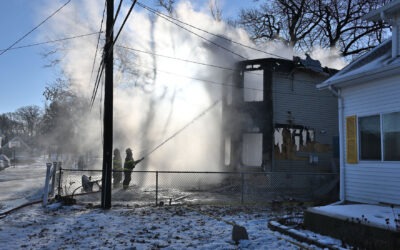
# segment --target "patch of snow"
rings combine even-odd
[[[0,218],[0,249],[20,249],[24,248],[43,249],[162,249],[274,249],[278,250],[297,249],[302,245],[310,249],[320,249],[317,247],[299,242],[285,235],[269,229],[267,225],[274,213],[267,207],[217,207],[205,205],[193,206],[180,205],[156,207],[148,205],[141,205],[137,202],[132,206],[124,206],[116,204],[109,210],[105,210],[84,204],[69,206],[64,206],[59,203],[50,204],[44,208],[39,204],[24,207]],[[43,191],[46,168],[45,162],[39,162],[34,164],[20,165],[6,169],[0,177],[0,213],[17,206],[21,203],[26,203],[40,197]],[[236,246],[232,239],[233,226],[223,221],[233,222],[245,227],[250,240],[243,240]],[[309,237],[338,243],[333,239],[302,230],[298,233]],[[282,226],[288,230],[291,227]]]
[[[183,206],[146,207],[117,207],[107,210],[89,208],[79,205],[58,207],[58,205],[51,206],[53,209],[42,209],[40,205],[35,205],[11,214],[0,220],[0,246],[4,246],[8,249],[18,249],[28,247],[35,249],[88,249],[92,248],[99,249],[125,249],[129,248],[146,249],[156,249],[160,248],[171,249],[288,249],[297,249],[297,246],[283,239],[277,234],[267,228],[267,223],[269,215],[265,209],[253,210],[230,208],[202,207],[211,215],[229,221],[233,221],[245,227],[249,235],[249,240],[242,240],[237,247],[231,239],[232,225],[219,221],[212,217],[194,211]]]
[[[359,204],[350,204],[346,205],[332,205],[317,207],[310,208],[309,210],[315,213],[319,214],[333,217],[345,220],[353,220],[364,224],[373,226],[385,229],[396,231],[396,225],[395,220],[400,218],[400,209],[395,207],[385,206],[381,205]]]

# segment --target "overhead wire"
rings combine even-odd
[[[108,50],[103,52],[103,56],[101,64],[99,66],[98,72],[93,92],[92,91],[91,104],[90,103],[92,109],[96,97],[101,77],[102,73],[104,70],[104,60],[113,49],[114,45],[118,38],[125,24],[131,13],[133,8],[135,5],[137,0],[134,0],[122,24],[118,32],[116,37],[113,40],[113,42]],[[118,7],[117,14],[114,18],[113,22],[113,26],[112,30],[114,27],[114,25],[118,16],[119,10],[121,6],[122,2],[122,0],[121,0],[119,5]]]
[[[106,0],[105,2],[102,17],[100,26],[99,33],[97,41],[95,53],[92,65],[91,73],[89,83],[92,81],[93,74],[94,70],[95,62],[96,64],[97,54],[98,50],[100,41],[100,35],[102,31],[102,28],[104,20],[106,8]]]
[[[72,1],[70,0],[68,0],[68,1],[55,11],[49,16],[41,22],[28,32],[20,38],[17,40],[7,48],[0,53],[0,57],[2,55],[9,50],[15,45],[18,43],[34,31],[42,25],[48,20],[55,15],[68,4]]]
[[[128,46],[116,45],[117,46],[126,49],[134,51],[158,56],[175,60],[178,60],[201,65],[213,67],[222,69],[226,70],[237,71],[239,70],[226,67],[215,65],[203,63],[193,61],[179,58],[157,54],[154,53],[127,47]],[[183,22],[179,20],[170,17],[166,17],[162,14],[135,0],[132,4],[130,9],[126,17],[122,26],[119,31],[117,37],[122,30],[123,26],[128,18],[131,11],[136,2],[140,6],[152,12],[157,15],[158,14],[165,19],[170,18],[190,26],[197,29],[219,37],[226,39],[224,37],[210,33],[194,26]],[[194,80],[201,81],[213,84],[225,86],[229,87],[240,88],[258,91],[264,91],[260,89],[248,87],[241,87],[226,83],[219,83],[212,81],[191,77],[180,75],[170,72],[163,71],[153,68],[153,70],[164,73],[177,75],[181,77],[185,77]],[[289,59],[274,54],[263,51],[259,51],[268,54],[288,60]],[[233,41],[228,39],[234,43],[252,49],[259,50]],[[288,77],[283,77],[283,78],[294,81],[293,79]],[[314,81],[301,80],[304,82],[310,82],[314,83]],[[251,71],[246,72],[260,75]],[[183,27],[183,28],[192,33],[191,31]],[[176,25],[181,26],[173,22]],[[141,64],[139,67],[143,67]],[[314,96],[313,94],[308,96]],[[116,41],[114,39],[114,44]]]
[[[119,47],[124,49],[133,51],[146,54],[152,55],[156,56],[170,59],[175,60],[177,60],[190,63],[206,66],[222,69],[231,71],[235,71],[235,69],[230,68],[222,66],[203,63],[196,61],[189,60],[180,58],[158,54],[151,52],[141,50],[132,48],[126,46],[120,45],[116,45],[116,47]]]
[[[235,72],[239,72],[241,70],[218,65],[203,63],[175,57],[163,55],[155,53],[149,51],[145,51],[120,45],[116,45],[116,47],[119,47],[127,50],[134,51],[131,53],[137,52],[151,55],[165,58],[173,60],[181,61],[200,65],[205,66],[221,69]],[[248,70],[244,70],[244,72],[249,74],[262,76],[264,74],[256,73],[253,71]],[[315,83],[315,81],[308,80],[304,79],[300,81],[304,82]],[[295,80],[289,77],[285,77],[281,76],[281,78],[289,80]],[[164,71],[157,69],[153,67],[150,69],[154,70],[158,70],[160,72],[169,73]],[[136,65],[140,67],[151,68],[144,66],[140,65]],[[174,74],[176,73],[172,73],[170,74]]]
[[[98,69],[95,83],[91,98],[90,104],[90,108],[92,108],[95,100],[96,98],[97,93],[98,89],[101,79],[104,69],[104,60],[102,60],[100,64]]]
[[[114,45],[118,39],[120,34],[121,33],[123,28],[131,13],[137,1],[138,0],[133,0],[132,4],[122,24],[117,34],[114,39],[112,46],[114,46]]]
[[[90,108],[92,108],[95,100],[100,83],[102,74],[104,70],[104,60],[106,56],[107,53],[110,53],[108,52],[104,52],[103,50],[103,56],[98,69],[97,72],[97,74],[94,86],[92,93],[90,104]],[[112,29],[113,29],[119,14],[123,0],[120,0],[115,16],[113,18],[113,22]],[[103,17],[102,17],[100,29],[102,29],[102,25],[104,20],[105,13],[107,2],[106,0],[105,3],[103,11]],[[96,48],[96,56],[97,54],[97,49],[99,48]],[[93,67],[92,69],[92,73],[93,73]],[[99,41],[98,39],[98,43],[99,45]],[[95,58],[94,61],[95,63]],[[93,65],[94,67],[94,62]],[[91,76],[92,79],[92,74]]]
[[[115,24],[121,8],[123,1],[124,0],[120,0],[119,5],[118,5],[116,13],[114,19],[113,24],[113,28]]]
[[[136,3],[141,7],[165,19],[171,19],[175,21],[197,30],[204,32],[208,34],[222,39],[230,42],[237,45],[259,52],[276,57],[283,59],[289,59],[276,54],[264,51],[254,47],[250,46],[244,44],[233,40],[224,36],[216,34],[200,28],[191,24],[184,22],[178,19],[171,16],[166,15],[140,2]]]
[[[73,36],[72,37],[68,37],[52,40],[30,44],[23,45],[15,47],[10,48],[9,50],[15,50],[20,49],[37,46],[46,44],[60,42],[74,39],[99,34],[99,32],[93,32],[91,33],[85,34]],[[7,49],[0,49],[0,51],[4,51]]]
[[[161,73],[170,74],[176,76],[193,80],[211,84],[219,86],[228,87],[238,89],[244,89],[256,91],[264,92],[264,90],[259,88],[248,87],[244,86],[237,86],[229,83],[223,82],[217,82],[209,80],[197,78],[179,74],[173,72],[165,71],[152,67],[145,66],[136,64],[137,67],[147,68],[153,71],[155,70],[156,71]],[[283,94],[300,96],[317,97],[329,97],[320,94],[316,95],[308,94],[301,94],[293,92],[294,93],[275,91],[277,90],[273,91],[272,92],[272,93]],[[294,81],[306,82],[315,83],[315,81],[300,80],[296,80]],[[290,78],[289,78],[281,77],[288,80],[294,80]]]
[[[102,102],[103,97],[104,83],[105,85],[104,80],[100,82],[102,83],[102,85],[100,93],[100,97],[99,104],[100,104],[99,111],[99,120],[101,120],[103,115]],[[102,122],[100,125],[100,131],[101,129],[100,133],[102,133],[99,135],[103,135],[104,133],[104,127]],[[102,140],[102,145],[104,145],[104,138],[105,137],[101,136]],[[104,67],[103,68],[104,70]]]
[[[174,24],[182,29],[183,29],[196,36],[212,44],[217,47],[235,55],[243,59],[249,59],[245,57],[236,52],[221,45],[201,35],[196,33],[189,29],[173,21],[166,16],[161,13],[150,8],[145,5],[138,2],[138,5],[143,8],[164,19],[169,22]]]

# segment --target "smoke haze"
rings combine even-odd
[[[234,64],[239,60],[271,57],[273,56],[250,50],[220,38],[215,37],[187,26],[186,28],[244,57],[244,59],[207,41],[157,16],[151,15],[145,10],[136,5],[115,46],[114,89],[114,147],[120,148],[124,159],[125,148],[132,148],[135,160],[147,154],[221,98],[221,91],[225,84],[232,84],[233,71],[192,63],[188,61],[234,68]],[[221,104],[219,104],[147,157],[145,161],[138,166],[138,170],[172,170],[215,171],[222,170],[219,163],[220,143]],[[104,38],[104,33],[100,43],[93,75],[91,76],[92,67],[97,41],[96,35],[66,41],[56,46],[60,69],[73,83],[72,89],[81,96],[90,99],[93,91],[94,81],[99,65]],[[49,40],[99,31],[104,6],[101,1],[93,0],[72,2],[46,24],[45,31],[39,35],[38,40]],[[195,11],[189,1],[181,1],[176,6],[175,14],[177,19],[243,44],[254,47],[245,31],[241,29],[235,29],[222,22],[214,21],[209,13]],[[102,122],[100,116],[102,108],[102,97],[101,84],[91,115],[82,121],[83,138],[77,143],[83,149],[96,148],[101,155],[102,147]],[[276,44],[267,44],[262,50],[290,59],[293,55],[292,51]],[[44,9],[43,16],[47,16],[61,5],[62,1],[50,1]],[[124,5],[118,18],[114,31],[115,36],[130,6]],[[320,51],[310,55],[317,59],[324,54]],[[186,61],[171,59],[171,57],[187,60]],[[329,61],[323,61],[325,67]]]

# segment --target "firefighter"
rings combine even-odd
[[[115,149],[114,149],[113,168],[114,172],[113,173],[113,177],[114,181],[113,183],[114,187],[119,187],[122,179],[122,173],[121,171],[123,170],[122,165],[122,160],[119,149],[117,148]]]
[[[145,158],[142,158],[136,161],[135,162],[132,155],[132,151],[129,147],[127,150],[126,148],[126,156],[124,164],[124,174],[123,189],[126,190],[129,186],[129,184],[131,180],[131,174],[136,165],[137,164],[143,160]]]

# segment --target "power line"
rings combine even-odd
[[[92,109],[95,100],[100,82],[101,77],[104,70],[104,61],[105,59],[113,49],[114,45],[124,26],[126,22],[129,17],[132,10],[135,5],[137,0],[134,0],[122,24],[116,36],[111,45],[107,50],[103,52],[103,57],[101,63],[97,72],[97,75],[91,99],[91,107]],[[121,6],[122,4],[122,0],[121,0],[118,7],[117,14],[113,20],[113,22],[112,29],[113,29]]]
[[[220,48],[237,56],[243,59],[249,59],[237,53],[232,50],[225,47],[202,36],[177,23],[172,21],[172,20],[157,11],[154,10],[145,5],[138,2],[138,5],[143,8],[164,19],[169,22],[174,24],[179,27],[200,38],[214,45],[215,46]]]
[[[181,61],[206,66],[222,69],[232,71],[237,71],[234,69],[222,66],[215,65],[198,62],[185,59],[168,56],[164,55],[158,54],[151,52],[141,50],[128,47],[120,45],[115,45],[118,47],[129,50],[137,52],[143,53],[160,57],[168,58],[169,59]]]
[[[182,21],[178,19],[171,16],[164,15],[164,14],[148,6],[143,4],[140,2],[138,2],[138,5],[143,8],[161,17],[161,16],[165,19],[171,19],[178,22],[188,26],[190,27],[206,33],[213,36],[223,39],[230,42],[241,46],[252,50],[283,59],[289,59],[284,57],[275,54],[264,51],[257,48],[246,45],[239,42],[237,42],[224,36],[212,33],[208,31],[195,26]]]
[[[31,30],[16,41],[7,48],[0,53],[0,56],[9,50],[15,45],[18,43],[30,34],[35,30],[41,26],[43,24],[57,13],[62,9],[68,4],[72,1],[70,0],[67,1],[67,2],[54,12],[40,23]]]
[[[102,32],[102,28],[105,14],[106,8],[106,1],[105,1],[102,17],[99,33],[98,39],[97,42],[95,54],[94,59],[92,65],[91,74],[89,82],[89,84],[92,80],[93,72],[94,72],[94,68],[97,56],[98,49],[100,40],[100,33]]]
[[[113,24],[113,28],[115,24],[121,8],[123,1],[124,0],[120,0],[119,5],[118,5],[116,13],[114,19]]]
[[[75,36],[62,38],[54,40],[51,40],[43,42],[35,43],[31,44],[23,45],[17,47],[13,47],[7,50],[13,50],[20,49],[37,46],[46,44],[59,42],[73,39],[80,38],[97,34],[99,34],[99,32],[94,32],[92,33],[84,34]],[[4,51],[8,49],[0,49],[0,51]]]
[[[101,120],[103,116],[102,107],[103,92],[105,81],[102,81],[102,86],[100,91],[99,110],[99,120]],[[100,123],[100,127],[101,129],[100,133],[101,131],[100,135],[103,135],[104,131],[104,125],[101,121]],[[102,140],[102,144],[104,147],[104,138],[105,137],[101,136]]]
[[[96,98],[97,93],[100,82],[104,69],[104,60],[102,60],[100,64],[98,69],[95,83],[91,98],[91,102],[90,104],[92,109],[95,100]]]
[[[137,0],[134,0],[122,24],[116,36],[108,50],[103,52],[103,57],[97,73],[97,75],[91,99],[91,107],[92,109],[95,100],[100,82],[101,77],[104,70],[104,60],[113,49],[114,45],[124,26],[126,22],[129,17],[132,10],[135,5]],[[113,29],[121,6],[122,4],[122,0],[121,0],[118,7],[117,14],[113,20],[113,22],[112,29]]]
[[[134,0],[132,3],[132,4],[122,24],[113,42],[112,47],[113,47],[117,40],[125,24],[131,13],[131,12],[137,1],[138,0]]]
[[[176,76],[193,80],[211,84],[219,86],[228,87],[238,89],[244,89],[263,92],[265,91],[262,89],[249,87],[241,86],[236,86],[232,84],[224,82],[217,82],[209,80],[197,78],[179,74],[172,72],[160,70],[156,68],[144,66],[136,64],[137,67],[147,68],[151,70],[167,74],[175,75]],[[272,93],[281,94],[294,95],[298,96],[319,97],[329,97],[327,96],[321,95],[319,94],[315,95],[309,94],[304,94],[276,91],[272,91]],[[284,79],[291,80],[299,82],[306,82],[315,83],[315,81],[301,80],[295,80],[290,78],[282,77]]]
[[[141,50],[128,47],[119,45],[116,46],[118,47],[137,52],[156,56],[163,57],[168,59],[181,61],[200,65],[204,66],[213,67],[215,68],[237,72],[241,71],[241,69],[235,69],[222,66],[204,63],[188,60],[180,58],[163,55],[157,54],[152,52],[146,51]],[[253,75],[257,75],[262,76],[264,75],[256,72],[243,69],[242,68],[243,72]],[[169,73],[177,75],[177,74],[171,72],[167,72],[160,70],[156,68],[151,68],[152,70],[156,70],[160,72]],[[289,77],[285,77],[281,76],[281,78],[294,81],[294,79],[293,79]],[[315,81],[305,80],[300,80],[303,82],[315,83]],[[140,67],[150,68],[151,67],[146,67],[141,65],[135,64]],[[187,77],[189,76],[184,76]],[[198,79],[193,79],[196,80]]]

